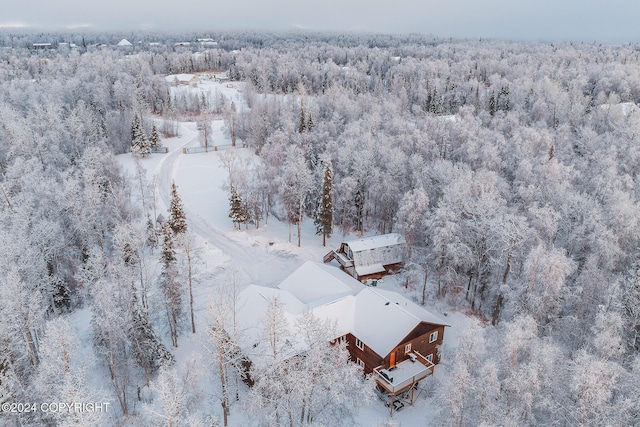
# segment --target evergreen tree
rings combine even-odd
[[[232,220],[235,228],[236,224],[239,230],[240,224],[249,222],[250,216],[249,209],[247,203],[243,201],[241,196],[238,192],[235,187],[231,187],[231,190],[229,198],[230,204],[229,216]]]
[[[177,259],[175,250],[173,242],[173,237],[172,230],[168,221],[163,222],[163,244],[161,256],[161,260],[163,265],[163,272],[170,269]]]
[[[160,141],[160,137],[156,126],[154,121],[152,128],[150,140],[150,146],[153,147],[160,147],[161,145]]]
[[[510,109],[510,101],[509,97],[510,93],[510,90],[508,85],[503,85],[499,94],[498,97],[499,102],[498,103],[499,108],[504,111],[509,111]]]
[[[150,153],[150,144],[145,134],[144,129],[142,125],[140,117],[136,114],[134,117],[131,127],[131,147],[132,153],[137,154],[144,156]]]
[[[364,223],[363,225],[364,217],[364,213],[365,193],[364,184],[362,181],[358,180],[356,187],[354,198],[355,214],[354,222],[355,230],[361,232],[363,231]]]
[[[323,235],[323,246],[326,246],[326,238],[331,236],[333,229],[333,215],[332,192],[332,170],[331,165],[329,162],[325,168],[323,184],[315,219],[316,231],[316,235]]]
[[[305,132],[307,129],[307,122],[305,112],[304,99],[301,103],[300,117],[299,122],[298,128],[298,132],[301,133]]]
[[[176,253],[173,240],[173,231],[167,220],[163,225],[163,246],[161,254],[162,269],[161,278],[161,286],[165,299],[165,305],[170,334],[173,346],[178,348],[178,322],[182,313],[182,302],[180,284],[178,280],[178,274]]]
[[[186,216],[184,212],[183,204],[177,190],[176,182],[172,182],[171,199],[170,203],[169,222],[170,227],[174,234],[184,234],[187,229]]]
[[[155,227],[151,218],[148,215],[146,225],[146,243],[148,247],[152,248],[152,249],[156,247],[158,243],[158,240]]]
[[[233,220],[234,228],[241,223],[242,201],[236,189],[232,185],[230,192],[229,200],[230,202],[230,208],[228,216]]]
[[[129,333],[130,338],[133,345],[133,351],[139,363],[143,368],[145,372],[148,386],[149,380],[149,375],[157,371],[160,367],[171,365],[174,361],[173,355],[169,351],[164,345],[153,329],[150,321],[148,315],[138,302],[134,289],[132,301],[132,324]]]
[[[307,130],[310,131],[315,127],[315,123],[314,122],[311,114],[309,112],[308,116],[307,125]]]
[[[491,97],[489,99],[489,111],[491,116],[494,116],[497,109],[497,102],[496,98],[495,93],[492,93]]]

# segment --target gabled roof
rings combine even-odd
[[[187,83],[195,79],[197,79],[197,76],[193,74],[172,74],[174,75],[169,75],[165,76],[165,81],[171,83],[176,81],[180,82]]]
[[[419,306],[402,295],[391,291],[367,287],[335,267],[312,262],[307,262],[285,279],[276,289],[252,285],[240,293],[238,300],[237,326],[242,330],[243,340],[241,345],[254,363],[264,363],[266,345],[256,345],[260,340],[270,298],[278,298],[287,320],[292,350],[304,351],[303,339],[297,336],[295,325],[298,318],[309,310],[319,319],[328,320],[335,325],[335,333],[336,337],[350,333],[362,341],[383,358],[422,322],[439,325],[447,325],[442,319]]]
[[[350,241],[344,242],[346,244],[350,247],[352,251],[356,252],[373,249],[381,247],[392,246],[405,243],[405,241],[402,235],[398,233],[390,233],[388,234],[378,235]]]
[[[355,304],[354,323],[352,334],[356,336],[380,356],[384,357],[388,354],[412,331],[423,322],[439,325],[445,325],[444,321],[396,292],[371,288],[366,288],[357,295]]]
[[[124,39],[123,39],[119,42],[118,42],[117,46],[134,46],[128,40]]]
[[[287,325],[287,337],[283,337],[290,341],[289,350],[292,356],[305,350],[303,341],[295,336],[295,321],[305,310],[303,304],[287,291],[254,285],[250,285],[238,295],[234,327],[239,331],[238,343],[250,360],[258,366],[263,366],[269,360],[270,352],[269,345],[264,341],[265,332],[265,322],[270,299],[277,298],[282,307]],[[231,327],[233,321],[229,318],[227,325]]]
[[[354,295],[366,287],[363,284],[335,267],[315,262],[307,261],[300,267],[281,282],[278,288],[290,292],[302,302],[312,308],[328,301],[334,301],[342,297],[349,295]]]

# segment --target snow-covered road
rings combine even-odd
[[[241,287],[252,283],[269,286],[277,284],[304,261],[294,253],[277,250],[267,244],[268,238],[263,238],[261,242],[244,231],[235,231],[226,213],[228,206],[227,194],[222,188],[222,183],[227,179],[225,170],[220,167],[219,152],[215,152],[185,155],[181,152],[183,147],[199,146],[198,132],[193,123],[185,123],[182,128],[183,135],[180,144],[171,148],[170,152],[158,163],[153,173],[156,179],[158,196],[162,209],[166,210],[170,203],[171,182],[175,181],[183,202],[189,228],[200,239],[197,243],[202,245],[207,253],[216,255],[225,265],[234,268],[238,273],[237,278]],[[222,126],[222,120],[213,122],[213,129]]]

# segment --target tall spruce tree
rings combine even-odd
[[[150,140],[150,146],[154,148],[156,147],[160,147],[160,137],[156,126],[155,123],[153,123]]]
[[[229,216],[232,220],[234,224],[234,229],[237,225],[238,230],[240,228],[240,224],[245,223],[249,221],[250,217],[247,205],[242,199],[241,195],[238,192],[235,187],[232,186],[230,192],[229,200],[230,204]]]
[[[171,199],[169,212],[170,216],[168,221],[171,229],[175,235],[181,234],[185,233],[187,229],[186,216],[184,210],[183,204],[179,195],[177,191],[177,185],[172,181]]]
[[[301,133],[305,132],[307,129],[307,122],[306,118],[305,111],[304,99],[302,99],[301,104],[300,116],[298,128],[298,132]]]
[[[131,147],[132,153],[140,155],[144,157],[145,156],[150,153],[150,144],[148,140],[144,131],[140,117],[135,113],[131,128]]]
[[[133,352],[136,357],[138,362],[145,372],[146,383],[149,385],[150,374],[154,373],[161,367],[173,364],[174,360],[173,356],[164,345],[153,329],[148,314],[138,301],[135,289],[132,290],[132,322],[129,334],[133,347]]]
[[[182,303],[180,285],[178,278],[178,271],[176,253],[173,239],[174,234],[168,221],[163,224],[163,245],[161,255],[162,270],[161,275],[161,286],[165,299],[165,305],[170,334],[173,346],[178,348],[178,322],[182,313]]]
[[[333,215],[332,192],[332,170],[331,163],[327,163],[325,169],[322,189],[318,203],[315,220],[316,230],[316,235],[323,235],[323,246],[326,246],[326,238],[331,236],[333,229]]]

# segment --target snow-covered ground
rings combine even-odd
[[[205,331],[209,321],[207,307],[215,291],[215,282],[229,280],[229,272],[235,271],[238,285],[243,288],[249,285],[275,286],[298,267],[308,260],[321,261],[324,254],[332,248],[337,248],[344,237],[339,231],[327,241],[327,247],[322,247],[322,238],[316,235],[313,221],[307,218],[302,225],[301,248],[297,247],[297,238],[294,226],[292,243],[288,242],[288,225],[272,217],[258,229],[253,226],[236,230],[228,216],[229,204],[225,183],[229,178],[221,160],[222,151],[194,154],[183,154],[182,148],[199,146],[198,131],[194,122],[180,123],[180,136],[162,140],[162,144],[170,149],[167,154],[153,154],[142,159],[136,159],[130,154],[119,155],[119,160],[127,175],[133,179],[136,175],[136,161],[145,169],[147,182],[156,182],[156,215],[162,213],[166,219],[169,202],[171,182],[175,181],[184,204],[189,228],[194,235],[199,260],[195,269],[194,292],[197,334],[185,333],[180,337],[180,346],[175,352],[177,369],[181,370],[194,356],[203,359],[210,357],[205,348],[207,337]],[[407,406],[393,415],[393,421],[400,426],[429,425],[436,406],[433,397],[427,397],[424,391],[413,407]],[[461,313],[449,312],[445,306],[425,307],[442,317],[452,326],[446,330],[444,341],[447,346],[456,347],[457,333],[466,323],[468,318]],[[361,409],[357,418],[362,426],[373,426],[389,420],[388,410],[381,401],[376,400]],[[232,87],[208,81],[205,90],[216,90],[240,103],[237,86]],[[214,145],[225,146],[231,143],[223,131],[223,119],[212,122]],[[233,407],[229,421],[232,426],[247,425],[246,411],[239,407]],[[413,296],[391,276],[379,282],[379,286]],[[227,148],[250,158],[254,156],[247,148]],[[435,381],[444,371],[440,365],[436,370]]]

